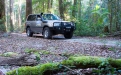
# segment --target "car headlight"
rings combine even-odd
[[[55,26],[60,26],[60,23],[59,22],[55,22],[54,25]]]

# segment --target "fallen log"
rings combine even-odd
[[[67,67],[71,68],[72,65],[73,66],[75,67],[72,67],[72,69],[77,69],[81,68],[79,69],[88,68],[97,68],[99,67],[101,63],[106,62],[108,62],[110,66],[111,65],[113,67],[117,68],[121,68],[121,64],[119,63],[121,63],[121,59],[106,58],[102,57],[90,56],[81,56],[77,57],[71,57],[67,60],[65,60],[59,63],[48,63],[40,65],[39,65],[32,67],[28,66],[27,68],[27,66],[19,68],[15,70],[8,72],[7,75],[50,75],[50,73],[59,72],[59,71],[65,69],[61,66],[60,65],[68,66]]]
[[[10,58],[11,57],[2,57],[5,59],[0,61],[0,66],[7,66],[5,65],[14,66],[12,65],[21,66],[33,66],[37,65],[38,61],[37,63],[36,57],[33,53],[33,55],[31,55],[25,54],[27,55],[23,55]]]
[[[67,66],[75,66],[76,69],[81,68],[83,69],[88,68],[96,68],[103,62],[107,62],[113,67],[117,68],[121,68],[121,59],[114,59],[110,58],[98,57],[94,56],[96,57],[92,56],[81,56],[77,57],[70,57],[69,59],[62,62],[60,63]]]

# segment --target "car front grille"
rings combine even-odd
[[[71,25],[71,22],[62,22],[63,27],[64,26],[68,26]]]

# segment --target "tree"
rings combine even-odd
[[[14,29],[13,22],[13,14],[14,16],[13,11],[13,6],[14,0],[10,0],[9,2],[10,10],[10,30],[12,33]]]
[[[78,0],[78,19],[82,18],[81,17],[81,12],[82,2],[81,1],[83,0]]]
[[[72,15],[75,19],[76,17],[77,9],[76,11],[77,5],[77,0],[74,0],[72,12]]]
[[[64,12],[64,7],[65,9],[64,4],[64,0],[59,0],[59,7],[60,17],[63,19],[65,19]]]
[[[19,13],[18,11],[19,23],[19,27],[21,30],[21,18],[22,20],[21,15],[21,0],[19,0],[19,5],[18,9]]]
[[[5,0],[0,0],[0,11],[1,9],[0,14],[0,30],[5,31],[6,31],[5,20]]]
[[[48,1],[47,5],[48,4],[47,8],[47,12],[51,13],[52,5],[53,4],[53,0],[48,0],[47,3]]]
[[[32,0],[26,0],[26,17],[30,14],[32,14]]]

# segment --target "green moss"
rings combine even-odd
[[[43,50],[38,51],[41,52],[43,54],[51,54],[49,51]]]
[[[27,67],[22,67],[12,71],[8,72],[7,75],[38,75],[39,72],[37,68],[36,67],[32,67],[26,66]]]
[[[7,75],[46,75],[44,74],[49,75],[46,73],[50,73],[47,71],[57,71],[63,69],[58,67],[60,66],[58,65],[64,65],[68,67],[72,66],[76,66],[73,68],[94,68],[92,67],[98,68],[96,67],[100,66],[101,63],[106,61],[107,63],[108,61],[110,65],[114,67],[119,68],[121,67],[121,66],[120,62],[121,64],[121,59],[116,59],[108,58],[107,60],[107,58],[92,56],[79,56],[77,57],[71,57],[67,60],[65,60],[59,63],[48,63],[40,65],[39,65],[32,67],[22,67],[18,69],[8,72]]]
[[[114,67],[116,67],[121,68],[121,59],[114,59],[110,58],[109,60],[108,58],[109,63]]]
[[[37,51],[39,50],[31,49],[26,48],[25,51],[27,53],[32,53],[39,52]]]
[[[25,49],[25,52],[28,53],[37,53],[46,54],[50,54],[50,52],[46,50],[41,50],[29,49]]]
[[[5,53],[4,53],[0,56],[11,57],[18,56],[18,54],[13,52],[7,52]]]
[[[42,75],[47,71],[52,71],[58,69],[58,65],[57,67],[58,64],[51,63],[47,63],[45,64],[32,67],[29,66],[21,67],[15,70],[8,72],[7,75]]]
[[[121,63],[120,65],[121,61],[121,59],[111,59],[110,57],[110,59],[102,57],[90,56],[79,56],[77,57],[71,57],[67,60],[65,60],[61,62],[62,65],[71,66],[77,66],[74,68],[94,68],[92,67],[96,68],[102,63],[107,61],[108,63],[109,61],[110,65],[113,65],[111,66],[118,68],[116,67],[121,67]]]
[[[71,65],[72,66],[81,64],[82,65],[87,65],[89,64],[92,65],[90,64],[94,65],[98,64],[98,65],[103,61],[101,60],[105,60],[105,58],[99,57],[85,56],[79,56],[77,57],[71,57],[67,60],[64,61],[60,64],[67,65]]]
[[[53,71],[58,69],[58,64],[54,63],[45,63],[47,64],[39,65],[37,67],[41,73],[39,74],[43,75],[43,73],[45,73],[47,71]]]

